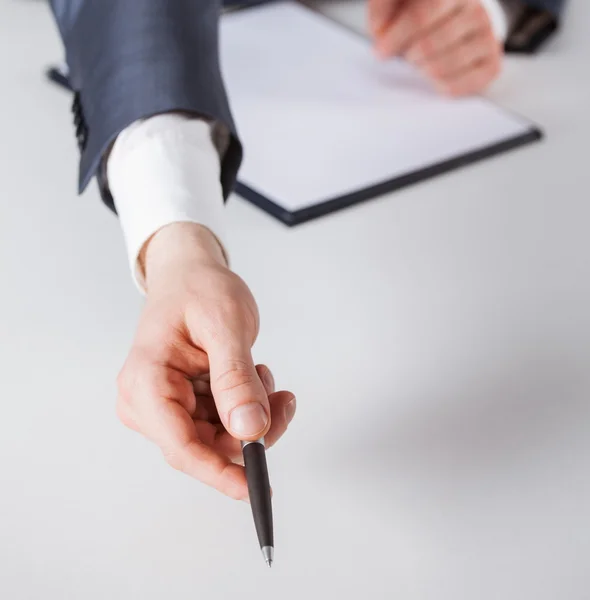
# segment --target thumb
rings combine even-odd
[[[393,19],[401,0],[369,0],[368,7],[368,18],[370,30],[373,36],[379,36],[387,27]]]
[[[267,395],[263,384],[255,367],[249,346],[243,344],[236,347],[219,349],[209,353],[211,391],[221,420],[227,431],[234,437],[245,441],[258,439],[266,434],[270,427],[270,409]]]

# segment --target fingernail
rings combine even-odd
[[[288,425],[291,422],[294,417],[296,410],[296,399],[294,396],[293,399],[286,405],[285,410],[285,414]]]
[[[252,437],[261,434],[266,428],[268,421],[268,417],[262,405],[256,402],[252,402],[238,406],[230,412],[229,425],[231,432],[241,437]]]

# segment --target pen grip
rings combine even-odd
[[[243,452],[250,502],[256,530],[261,548],[267,546],[274,546],[274,540],[272,508],[270,485],[265,450],[264,445],[260,443],[249,443],[243,447]]]

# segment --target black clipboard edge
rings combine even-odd
[[[436,176],[444,174],[500,154],[542,140],[545,134],[538,128],[533,127],[525,133],[484,148],[470,152],[419,170],[374,185],[348,194],[324,201],[309,207],[292,212],[283,208],[277,203],[264,196],[240,181],[236,183],[235,192],[244,199],[260,208],[286,225],[292,227],[328,215],[336,211],[341,210],[421,182]]]
[[[234,187],[234,192],[241,197],[269,214],[290,227],[300,223],[296,218],[297,213],[291,212],[283,208],[277,203],[272,201],[248,186],[238,180]]]

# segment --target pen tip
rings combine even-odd
[[[271,567],[274,559],[274,548],[271,546],[265,546],[261,549],[262,551],[263,557],[265,561],[269,568]]]

